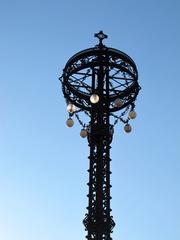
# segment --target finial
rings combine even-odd
[[[102,42],[104,39],[108,38],[108,35],[104,34],[103,31],[99,31],[99,33],[95,33],[94,36],[95,38],[96,36],[99,40],[99,45],[103,45]]]

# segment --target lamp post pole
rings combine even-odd
[[[110,203],[111,196],[110,195],[110,172],[110,145],[113,137],[114,127],[118,122],[123,122],[125,132],[129,133],[131,131],[130,120],[136,118],[136,112],[134,111],[136,98],[140,89],[138,82],[138,74],[136,66],[133,60],[126,54],[116,49],[107,47],[103,44],[103,40],[108,37],[101,31],[95,35],[99,41],[98,45],[80,52],[71,57],[65,66],[63,73],[60,79],[64,96],[66,100],[69,117],[66,123],[68,127],[72,127],[74,123],[73,117],[76,117],[82,128],[80,134],[83,138],[87,137],[90,150],[89,161],[89,180],[88,185],[89,187],[87,212],[84,219],[83,223],[87,232],[87,240],[110,240],[111,236],[112,230],[115,225],[111,212]],[[81,119],[81,113],[84,113],[90,119],[88,123],[84,123]]]

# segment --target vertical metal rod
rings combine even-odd
[[[89,158],[90,162],[89,177],[89,195],[88,193],[89,200],[88,213],[85,218],[84,224],[88,232],[87,239],[90,240],[111,240],[110,236],[111,230],[114,225],[114,223],[110,215],[110,176],[110,148],[111,138],[109,128],[110,127],[109,122],[109,72],[108,68],[103,66],[104,57],[101,54],[99,57],[99,68],[97,68],[96,76],[92,73],[92,87],[95,83],[95,79],[97,79],[97,93],[99,96],[99,102],[92,106],[91,112],[90,131],[88,138],[90,149],[90,154]]]

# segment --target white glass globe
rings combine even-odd
[[[95,104],[99,102],[99,96],[96,94],[92,94],[90,97],[90,99],[91,103]]]
[[[131,119],[135,119],[137,115],[135,111],[130,111],[129,114],[129,118]]]
[[[117,98],[114,102],[114,106],[119,108],[120,107],[124,104],[123,103],[121,99],[119,98]]]
[[[82,138],[86,138],[87,136],[87,130],[83,129],[80,131],[80,135]]]
[[[127,123],[124,127],[124,130],[126,133],[130,133],[132,129],[130,124]]]
[[[76,111],[76,106],[74,104],[70,103],[67,105],[67,111],[70,113],[72,113]]]
[[[68,118],[66,122],[67,127],[69,127],[69,128],[73,126],[74,124],[74,122],[72,118]]]

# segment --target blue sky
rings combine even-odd
[[[121,123],[116,128],[111,152],[112,160],[112,204],[113,214],[116,224],[113,235],[113,240],[180,240],[180,178],[179,174],[180,170],[180,130],[179,126],[180,118],[179,108],[180,96],[179,70],[180,66],[179,58],[180,54],[180,4],[178,0],[153,1],[123,1],[117,0],[107,1],[84,1],[80,0],[52,1],[5,1],[0,2],[0,83],[0,105],[1,109],[0,126],[0,240],[67,240],[71,239],[75,240],[84,239],[86,234],[82,224],[87,204],[87,182],[88,156],[89,152],[87,142],[79,137],[80,126],[76,123],[72,129],[67,129],[65,123],[67,116],[65,104],[58,79],[67,60],[76,52],[95,45],[97,41],[94,37],[94,33],[102,30],[110,37],[105,41],[106,45],[122,50],[132,57],[137,64],[139,72],[139,81],[142,88],[138,98],[136,111],[138,115],[137,119],[132,123],[133,131],[130,135],[124,134]]]

